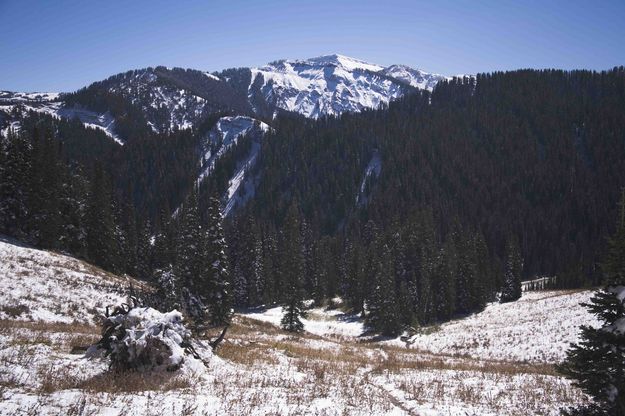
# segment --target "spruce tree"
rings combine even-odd
[[[174,271],[181,287],[192,288],[196,289],[205,283],[199,279],[201,275],[207,271],[203,269],[203,256],[204,244],[203,240],[204,236],[202,230],[199,215],[197,194],[194,187],[185,202],[179,213],[175,248],[176,252],[175,257],[175,266]]]
[[[354,242],[353,239],[348,239],[345,245],[343,266],[343,282],[341,291],[344,299],[354,313],[360,313],[363,311],[364,295],[362,288],[365,271],[364,270],[365,261],[361,246],[358,242]]]
[[[219,200],[214,196],[210,198],[208,210],[208,221],[207,230],[205,236],[205,245],[206,264],[209,269],[209,279],[208,284],[198,288],[198,293],[205,297],[208,303],[210,310],[211,325],[225,325],[229,324],[233,311],[233,295],[231,278],[227,256],[227,246],[224,235],[222,223],[223,219]]]
[[[31,155],[32,151],[31,145],[23,133],[16,134],[10,129],[6,142],[3,174],[0,180],[0,228],[3,232],[16,237],[21,238],[25,237],[25,230],[29,212],[29,189],[28,185],[32,167]]]
[[[176,290],[176,298],[180,299],[180,305],[192,319],[196,329],[204,325],[206,317],[207,301],[207,289],[210,279],[210,270],[206,253],[205,234],[200,223],[197,194],[193,187],[178,215],[178,225],[175,243],[175,261],[172,273],[168,274],[169,267],[163,268],[164,276],[172,282],[171,286]]]
[[[42,139],[33,138],[32,164],[33,168],[30,177],[29,203],[30,211],[28,227],[31,241],[42,247],[54,249],[59,248],[59,236],[61,224],[61,216],[60,207],[62,171],[58,153],[58,141],[52,137],[52,133],[48,131]]]
[[[280,273],[285,286],[283,297],[283,316],[281,322],[282,329],[292,332],[301,332],[304,328],[300,318],[305,317],[302,286],[303,279],[304,263],[302,252],[302,242],[300,228],[299,210],[296,203],[292,203],[287,213],[281,239],[280,250]]]
[[[278,244],[276,234],[274,230],[271,229],[264,232],[262,238],[262,262],[263,266],[262,270],[264,286],[263,297],[263,301],[266,305],[273,304],[279,300],[280,296],[279,296],[281,285],[280,274],[278,268],[279,261],[278,250]]]
[[[153,254],[154,242],[152,235],[152,226],[150,221],[148,219],[138,227],[137,236],[137,276],[141,279],[147,280],[151,278],[153,271],[153,265],[152,258]]]
[[[373,244],[375,248],[371,253],[373,257],[373,282],[372,289],[367,298],[367,308],[366,323],[372,330],[383,335],[394,336],[400,332],[402,327],[402,321],[399,306],[397,301],[395,277],[391,249],[387,243],[382,240]]]
[[[86,237],[88,257],[91,261],[97,265],[107,269],[111,269],[117,259],[115,259],[117,241],[116,241],[114,217],[109,184],[102,167],[99,163],[96,165],[90,191],[87,216],[87,233]]]
[[[558,367],[561,372],[574,380],[574,384],[580,387],[594,399],[592,404],[565,410],[563,414],[572,416],[591,415],[620,416],[625,415],[625,192],[621,199],[621,215],[616,232],[609,242],[605,260],[601,267],[604,277],[604,287],[596,293],[586,306],[590,312],[598,317],[602,327],[581,326],[581,340],[571,346],[564,363]]]
[[[504,282],[501,293],[500,302],[503,303],[514,301],[520,298],[522,294],[521,279],[521,275],[523,267],[523,263],[520,252],[519,246],[516,238],[511,238],[508,242],[505,269]]]
[[[59,239],[61,248],[79,257],[86,257],[86,229],[87,201],[89,189],[89,183],[78,166],[71,166],[66,171],[62,181],[60,196],[60,204],[61,222]]]

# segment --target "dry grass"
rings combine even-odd
[[[84,378],[80,372],[76,372],[64,367],[48,365],[40,368],[38,372],[39,392],[46,394],[64,390],[75,389],[92,393],[133,393],[149,391],[156,391],[161,392],[188,389],[197,383],[189,376],[177,373],[162,372],[156,373],[127,372],[119,373],[108,371],[90,377]]]
[[[0,305],[0,312],[4,312],[8,316],[12,318],[16,318],[22,315],[30,314],[30,308],[26,305],[19,304],[17,305]]]
[[[19,329],[28,329],[34,331],[39,331],[57,333],[86,334],[93,334],[99,332],[99,328],[93,325],[77,322],[67,323],[39,321],[30,321],[12,320],[0,319],[0,333],[13,333],[14,330]]]
[[[270,354],[266,345],[255,342],[239,343],[234,343],[226,341],[221,345],[217,351],[217,355],[229,361],[247,366],[266,363],[267,364],[277,364],[278,362],[274,355]]]

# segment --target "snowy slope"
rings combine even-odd
[[[148,69],[134,72],[124,77],[117,83],[112,84],[107,90],[111,93],[128,97],[132,103],[141,108],[151,128],[156,132],[162,132],[167,130],[191,128],[204,115],[206,100],[191,91],[163,82],[155,72]]]
[[[252,141],[250,151],[238,164],[229,183],[227,198],[224,214],[228,215],[237,204],[241,204],[248,200],[253,194],[254,190],[251,182],[246,179],[246,173],[253,167],[260,150],[260,142],[265,134],[271,129],[266,123],[246,116],[230,116],[220,118],[215,125],[203,139],[201,145],[203,155],[200,164],[201,168],[197,181],[198,185],[210,174],[219,158],[223,155],[243,137],[250,137]]]
[[[123,300],[129,284],[132,280],[118,277],[77,259],[59,254],[27,247],[0,236],[0,319],[13,319],[29,321],[38,321],[68,323],[77,322],[88,324],[95,322],[96,308],[100,314],[107,305],[117,303]],[[135,288],[140,284],[134,281]]]
[[[259,68],[253,68],[248,94],[252,102],[257,94],[261,94],[266,102],[280,109],[299,113],[307,117],[316,118],[326,115],[339,115],[345,112],[359,112],[367,108],[377,108],[409,92],[414,88],[432,90],[436,83],[446,77],[398,65],[392,65],[387,68],[341,55],[336,54],[301,60],[281,60]]]
[[[366,205],[368,198],[370,190],[368,187],[375,179],[379,177],[382,167],[382,163],[380,155],[376,149],[373,154],[365,170],[358,193],[356,197],[356,204],[359,206]]]
[[[441,75],[428,73],[419,69],[414,69],[404,65],[392,65],[383,69],[382,72],[387,75],[396,79],[403,81],[416,88],[432,91],[438,81],[448,78]]]
[[[77,118],[81,121],[86,128],[91,128],[101,130],[118,144],[123,145],[123,141],[115,131],[115,121],[109,112],[101,113],[94,112],[78,106],[69,107],[64,104],[59,93],[26,93],[1,91],[0,94],[0,113],[4,113],[10,120],[16,110],[19,116],[24,112],[32,111],[47,114],[53,117],[58,118],[72,119]],[[6,136],[8,133],[8,126],[0,129],[0,136]],[[11,122],[13,130],[19,127],[19,120],[15,120]]]
[[[596,320],[580,303],[589,301],[593,291],[541,291],[537,292],[525,292],[519,301],[504,304],[490,303],[483,312],[443,324],[439,327],[425,328],[422,333],[413,337],[408,344],[409,348],[436,354],[467,356],[478,359],[505,360],[536,363],[553,363],[562,361],[570,344],[578,339],[580,325],[598,325]],[[311,310],[310,319],[303,320],[305,330],[316,335],[332,335],[354,337],[361,336],[365,331],[364,322],[355,317],[332,310],[328,311],[318,308]],[[282,314],[282,308],[279,307],[247,315],[251,318],[279,325]],[[385,341],[385,344],[406,347],[406,344],[398,339]]]
[[[60,93],[50,92],[36,92],[26,93],[22,92],[0,91],[0,105],[7,104],[18,103],[29,103],[46,102],[58,100],[60,97]]]

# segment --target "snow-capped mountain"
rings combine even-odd
[[[269,121],[279,112],[295,112],[310,118],[354,112],[377,108],[418,89],[432,90],[437,82],[447,77],[400,65],[382,66],[341,55],[335,54],[300,60],[280,60],[258,68],[242,68],[213,73],[189,69],[157,67],[130,71],[116,75],[70,94],[46,93],[14,93],[0,90],[0,112],[8,114],[17,104],[25,109],[48,113],[56,117],[79,118],[86,126],[103,130],[119,144],[128,139],[125,129],[120,127],[120,120],[127,124],[130,118],[134,129],[141,124],[149,131],[160,133],[176,129],[196,128],[214,115],[248,116]]]
[[[414,69],[404,65],[392,65],[383,69],[383,73],[393,78],[403,81],[416,88],[432,91],[438,82],[443,79],[447,79],[449,78],[438,74],[429,73],[418,69]]]
[[[399,65],[384,67],[341,55],[336,54],[303,60],[281,60],[262,67],[251,69],[251,77],[248,94],[252,107],[260,95],[267,104],[281,110],[296,112],[312,119],[327,115],[339,115],[345,112],[358,112],[368,108],[377,108],[416,89],[432,90],[436,83],[446,77]]]

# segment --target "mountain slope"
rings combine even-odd
[[[0,236],[0,320],[6,319],[30,321],[42,321],[56,323],[70,323],[93,324],[97,321],[98,315],[106,306],[124,301],[129,285],[133,284],[135,288],[142,287],[141,283],[133,279],[120,277],[80,260],[53,252],[31,248],[15,241]]]

